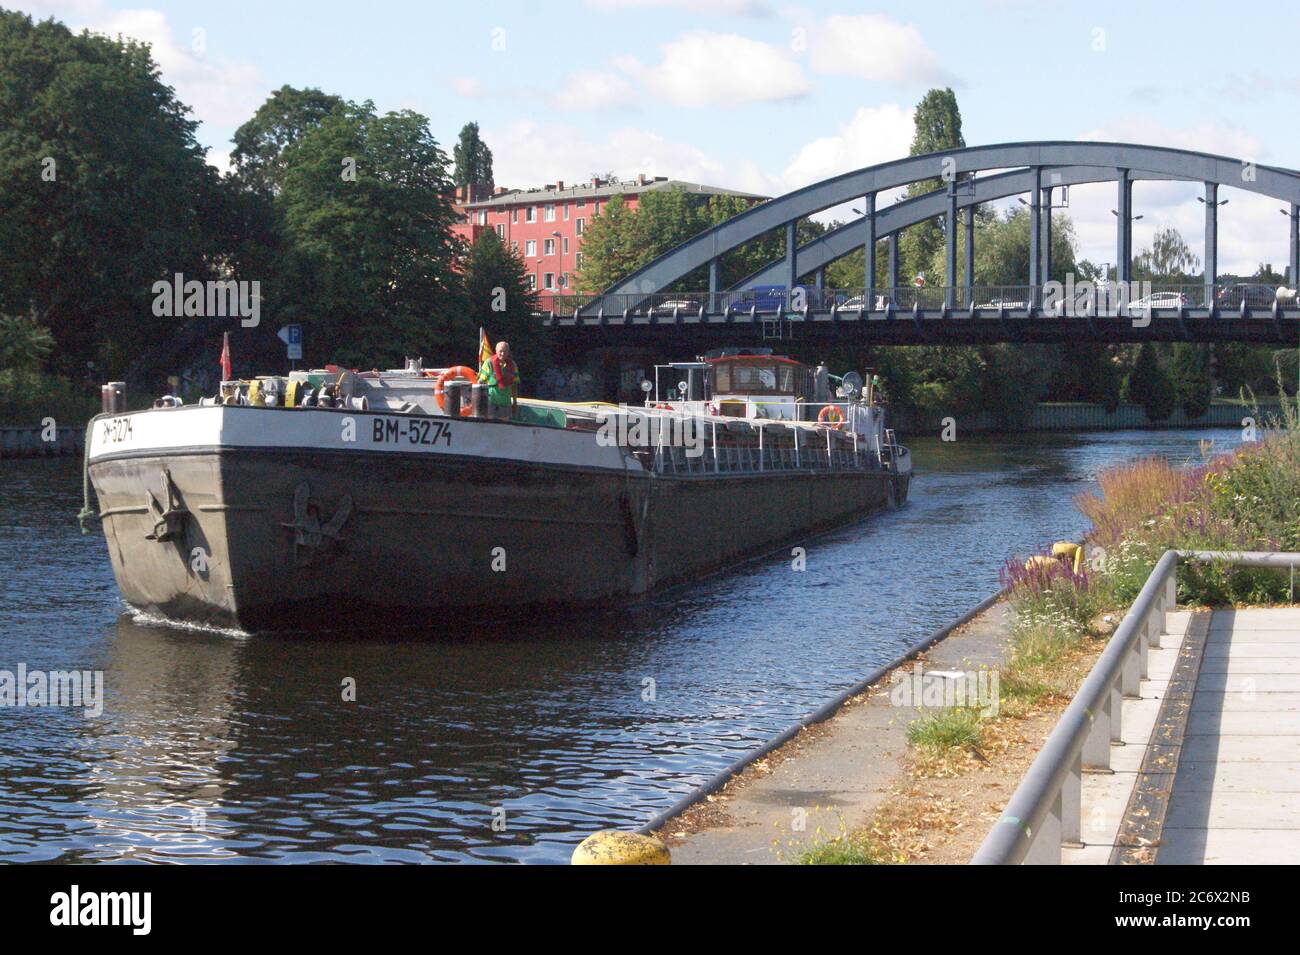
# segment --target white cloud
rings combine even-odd
[[[836,134],[812,140],[800,149],[784,171],[783,179],[790,188],[797,188],[841,173],[907,156],[913,134],[913,110],[893,103],[876,107],[860,107],[849,121],[841,125]]]
[[[751,103],[790,100],[805,96],[811,88],[799,64],[783,48],[737,35],[693,32],[661,46],[662,61],[649,67],[633,57],[619,57],[614,64],[644,86],[649,92],[675,105],[691,107],[729,107]]]
[[[550,99],[555,108],[565,110],[597,110],[629,107],[635,105],[637,99],[635,90],[624,77],[608,72],[584,70],[573,73],[564,78],[557,91]]]
[[[1288,220],[1278,212],[1284,203],[1240,189],[1220,187],[1218,198],[1230,200],[1218,211],[1218,272],[1252,274],[1261,262],[1269,262],[1283,272],[1288,256]],[[1207,122],[1181,127],[1169,127],[1141,117],[1121,117],[1106,125],[1087,131],[1079,137],[1085,140],[1142,143],[1197,151],[1260,162],[1268,160],[1265,144],[1245,129]],[[1205,209],[1196,197],[1204,195],[1201,183],[1138,180],[1134,186],[1133,213],[1143,217],[1133,223],[1134,256],[1150,246],[1157,229],[1175,228],[1199,258],[1203,256]],[[1079,257],[1099,262],[1114,262],[1116,250],[1116,223],[1112,210],[1118,207],[1115,184],[1100,184],[1093,186],[1072,188],[1070,213],[1079,241]]]
[[[698,13],[732,16],[764,17],[770,15],[772,9],[761,0],[587,0],[587,5],[592,8],[607,11],[654,8],[679,8]]]
[[[598,139],[589,139],[571,125],[522,121],[504,128],[484,130],[484,138],[493,148],[495,180],[502,185],[523,188],[556,181],[585,181],[589,176],[611,171],[624,180],[633,178],[639,173],[664,176],[768,195],[783,191],[780,178],[768,174],[748,160],[738,163],[718,161],[691,144],[673,141],[653,133],[631,127],[614,128]]]
[[[884,82],[899,85],[956,85],[956,80],[942,65],[937,54],[927,46],[920,32],[912,25],[899,23],[884,15],[835,15],[812,27],[796,27],[795,42],[806,41],[810,67],[814,73],[852,76],[872,82]]]
[[[467,76],[456,76],[449,79],[449,84],[454,94],[464,98],[478,98],[485,95],[486,91],[481,81],[476,78]]]

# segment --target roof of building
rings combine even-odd
[[[466,204],[467,209],[481,209],[573,199],[603,199],[622,194],[633,195],[648,191],[675,189],[702,195],[730,195],[761,201],[770,197],[729,189],[662,177],[639,176],[635,179],[626,181],[594,179],[586,183],[566,187],[562,181],[544,186],[525,190],[519,189],[501,191],[491,198]]]

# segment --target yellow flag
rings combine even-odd
[[[491,358],[493,354],[493,350],[484,329],[480,327],[479,353],[478,360],[478,364],[481,369],[483,363]]]

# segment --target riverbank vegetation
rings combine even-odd
[[[1281,418],[1269,421],[1239,447],[1223,453],[1207,442],[1194,462],[1175,462],[1151,456],[1108,469],[1098,476],[1097,489],[1076,498],[1077,507],[1092,524],[1079,553],[1070,544],[1006,561],[1001,584],[1013,616],[999,678],[997,715],[985,719],[975,707],[950,708],[923,715],[908,726],[907,777],[867,824],[814,845],[798,861],[819,865],[926,861],[932,847],[953,832],[979,825],[978,800],[951,806],[931,828],[919,821],[926,813],[938,819],[921,786],[944,777],[969,778],[974,788],[986,784],[981,776],[1006,759],[1029,757],[1043,737],[1032,739],[1024,729],[1038,719],[1050,725],[1072,697],[1124,613],[1166,550],[1300,550],[1300,421],[1293,406],[1284,404]],[[1182,605],[1211,606],[1293,602],[1289,575],[1281,571],[1188,562],[1178,573],[1178,601]]]

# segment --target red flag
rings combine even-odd
[[[220,357],[220,362],[222,370],[222,381],[228,381],[232,379],[232,372],[229,348],[229,332],[223,333],[223,345]]]

